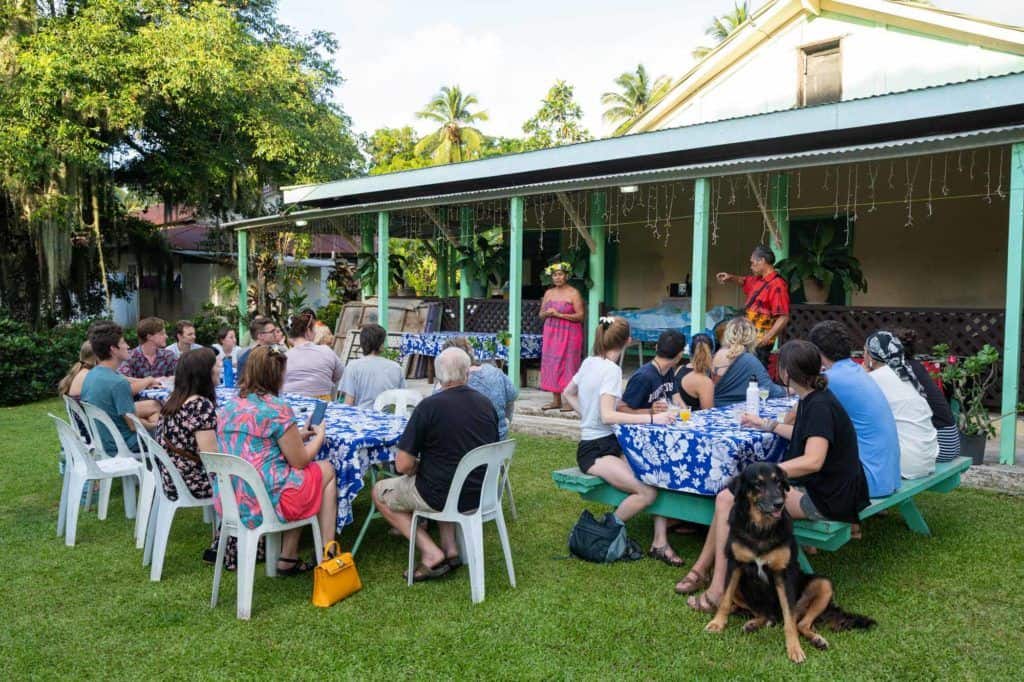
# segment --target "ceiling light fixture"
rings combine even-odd
[[[639,189],[637,185],[628,185],[620,187],[620,193],[635,193]]]
[[[299,219],[294,222],[296,227],[304,227],[308,225],[308,221],[304,219]]]

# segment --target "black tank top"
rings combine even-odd
[[[693,369],[684,366],[680,368],[678,372],[675,376],[675,381],[674,390],[681,398],[683,402],[693,410],[701,410],[699,397],[694,397],[688,394],[682,387],[682,381]]]

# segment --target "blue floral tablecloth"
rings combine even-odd
[[[677,422],[671,426],[650,425],[618,425],[614,427],[622,449],[634,472],[642,482],[655,487],[709,496],[717,494],[730,478],[749,463],[760,461],[780,461],[789,443],[776,435],[739,427],[738,419],[740,405],[693,412],[689,423]],[[761,416],[774,418],[792,403],[787,399],[775,399],[762,403]]]
[[[363,480],[370,465],[393,462],[395,454],[394,449],[405,427],[405,418],[336,403],[329,403],[325,415],[326,437],[317,459],[328,459],[335,468],[338,498],[337,531],[352,523],[352,502],[364,486]],[[304,424],[317,400],[293,394],[284,394],[285,399],[295,412],[297,424]],[[145,398],[163,401],[170,395],[168,389],[149,389],[139,394]],[[219,405],[236,398],[236,390],[218,387],[216,391]]]
[[[431,333],[408,333],[401,336],[400,354],[402,358],[412,355],[421,355],[433,357],[439,355],[445,344],[451,338],[462,336],[467,338],[478,359],[508,361],[508,347],[498,341],[497,334],[487,333],[433,332]],[[522,334],[520,358],[525,359],[536,359],[541,357],[542,337],[538,334]]]

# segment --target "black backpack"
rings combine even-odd
[[[569,537],[569,549],[571,554],[581,559],[596,563],[609,563],[619,560],[636,560],[643,556],[642,550],[627,536],[625,527],[609,511],[599,522],[589,510],[583,510]]]

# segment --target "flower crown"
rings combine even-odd
[[[572,269],[570,263],[566,262],[557,262],[549,265],[545,268],[544,272],[547,276],[551,276],[556,271],[561,271],[567,274],[571,274]]]

